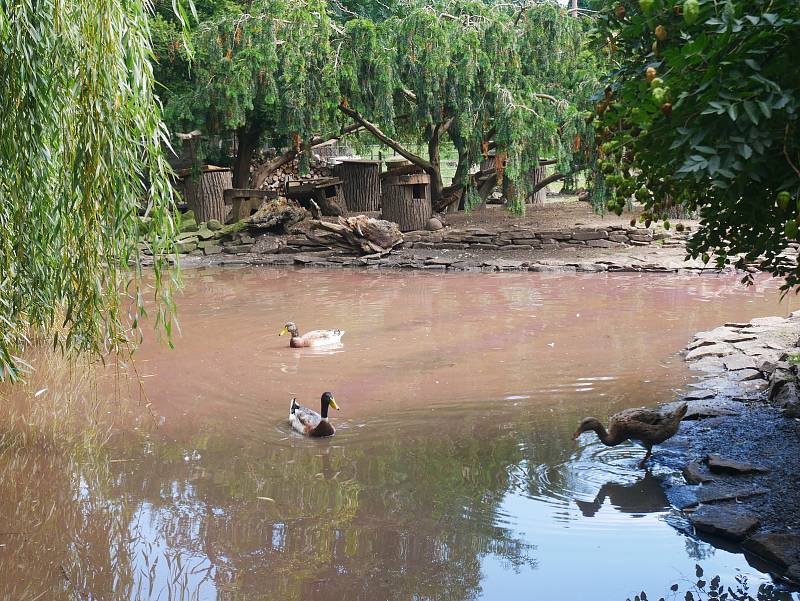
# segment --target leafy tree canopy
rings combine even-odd
[[[245,7],[225,4],[199,26],[192,43],[197,55],[186,82],[176,82],[167,101],[168,114],[177,128],[199,128],[207,133],[236,131],[239,143],[235,180],[245,184],[253,148],[264,139],[305,149],[315,136],[335,135],[344,126],[356,123],[427,170],[434,177],[434,197],[442,193],[438,146],[445,135],[457,146],[461,162],[458,185],[466,185],[468,168],[482,158],[490,142],[507,161],[506,175],[524,185],[523,175],[543,156],[554,156],[567,168],[575,148],[575,137],[585,125],[580,117],[578,87],[589,71],[583,69],[580,43],[584,25],[555,3],[539,3],[524,7],[465,0],[431,3],[411,0],[395,12],[395,3],[383,3],[380,10],[365,10],[367,3],[314,0],[260,0]],[[428,145],[428,156],[418,156],[405,148]]]
[[[597,124],[608,182],[620,196],[632,192],[647,205],[653,219],[659,218],[670,204],[679,203],[701,215],[702,229],[691,238],[689,249],[693,257],[714,255],[718,266],[760,261],[762,268],[785,278],[788,287],[800,284],[800,268],[781,253],[797,238],[800,215],[800,129],[797,124],[800,107],[800,45],[800,4],[794,0],[682,0],[624,0],[608,4],[598,20],[597,45],[610,56],[615,68],[604,91],[596,96]]]

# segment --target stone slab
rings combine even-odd
[[[756,516],[746,511],[723,507],[703,506],[690,515],[690,519],[697,531],[715,535],[737,542],[744,540],[747,536],[759,527],[760,521]]]
[[[717,454],[709,454],[706,458],[706,463],[711,471],[715,473],[732,474],[736,475],[754,473],[763,473],[769,470],[756,465],[737,461],[723,457]]]
[[[800,563],[800,533],[796,533],[779,532],[777,533],[758,533],[745,540],[744,547],[762,558],[786,568],[794,564]]]

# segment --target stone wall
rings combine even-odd
[[[566,228],[553,231],[537,231],[532,228],[512,227],[490,229],[480,228],[451,229],[436,231],[417,231],[404,234],[404,248],[431,248],[461,250],[530,250],[548,246],[555,247],[562,245],[580,245],[599,248],[610,248],[630,246],[646,246],[663,239],[665,244],[680,244],[680,242],[670,240],[675,236],[667,232],[644,228],[617,226],[593,229],[585,228]],[[683,237],[680,233],[675,237]]]

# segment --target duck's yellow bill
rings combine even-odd
[[[288,329],[289,328],[285,327],[279,332],[279,334],[277,335],[282,336],[287,333],[288,333]]]
[[[335,408],[333,409],[339,410],[339,408],[333,398],[332,397],[329,403],[330,407]]]

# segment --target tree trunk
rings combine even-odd
[[[184,180],[184,194],[189,207],[194,211],[197,222],[205,222],[211,219],[216,219],[223,223],[226,221],[228,209],[224,201],[224,190],[232,187],[232,174],[229,169],[209,168],[204,168],[203,172],[196,178],[189,176]]]
[[[247,127],[242,127],[237,130],[237,138],[238,142],[237,153],[233,167],[233,187],[238,188],[249,188],[250,184],[250,176],[252,159],[254,154],[257,149],[259,140],[262,132],[254,125]]]
[[[382,200],[382,218],[397,223],[401,232],[425,229],[426,225],[432,214],[430,187],[430,177],[426,174],[416,174],[414,175],[390,177],[385,179]]]
[[[334,167],[335,175],[341,179],[346,205],[350,212],[357,213],[379,210],[381,189],[380,178],[380,161],[346,160]]]
[[[543,165],[530,170],[527,177],[533,190],[526,198],[526,203],[536,206],[542,206],[546,198],[546,183],[545,186],[538,187],[541,182],[546,178],[546,169]]]

